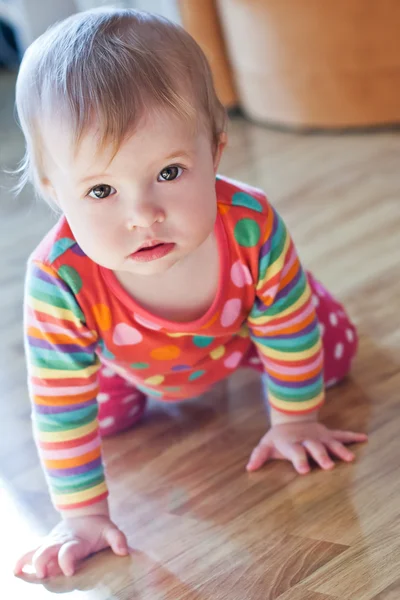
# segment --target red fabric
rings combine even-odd
[[[343,306],[308,272],[308,278],[313,294],[313,300],[321,330],[324,353],[324,379],[326,387],[330,387],[340,381],[349,373],[352,361],[357,351],[358,339],[356,330],[346,313]],[[99,402],[99,415],[100,431],[103,436],[108,436],[130,428],[140,420],[145,409],[147,400],[146,396],[121,377],[113,372],[109,367],[103,366],[99,374],[100,389]],[[257,353],[256,346],[252,345],[250,351],[242,362],[242,367],[249,367],[265,373]]]

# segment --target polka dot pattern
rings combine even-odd
[[[192,368],[188,365],[174,365],[171,370],[177,372],[182,371],[186,371],[191,369]]]
[[[74,239],[70,238],[59,238],[54,244],[50,252],[49,257],[49,262],[52,263],[65,253],[68,249],[73,247],[76,243]]]
[[[109,401],[110,399],[110,395],[107,393],[99,393],[97,396],[97,401],[100,403],[104,403]]]
[[[254,365],[260,365],[262,362],[260,358],[256,356],[254,356],[250,358],[249,362]]]
[[[344,344],[339,342],[339,343],[336,344],[334,352],[334,355],[337,360],[341,359],[344,353]]]
[[[206,371],[204,370],[197,370],[189,375],[189,381],[193,381],[198,379],[204,375],[205,375]]]
[[[203,336],[195,335],[197,336],[193,336],[193,342],[197,347],[202,348],[208,347],[214,340],[216,338],[209,336]]]
[[[130,368],[134,369],[135,370],[141,370],[148,369],[150,366],[150,364],[145,362],[134,362],[136,363],[131,363]]]
[[[226,215],[229,211],[231,207],[229,206],[231,205],[223,204],[219,204],[218,207],[218,212],[222,215]]]
[[[235,323],[240,314],[241,308],[241,300],[237,298],[234,298],[227,301],[222,311],[221,319],[221,323],[223,327],[229,327]]]
[[[133,314],[135,321],[144,327],[151,330],[157,331],[162,329],[162,326],[147,319],[136,313]]]
[[[217,360],[221,358],[225,355],[226,349],[224,345],[221,345],[214,349],[210,352],[210,356],[213,360]]]
[[[128,415],[130,417],[136,416],[140,411],[141,407],[138,405],[136,405],[129,410]]]
[[[92,308],[92,312],[95,320],[99,327],[104,331],[108,331],[110,328],[112,323],[112,319],[111,312],[108,306],[104,304],[95,304]]]
[[[83,283],[81,278],[78,272],[75,268],[68,265],[63,265],[58,269],[58,273],[61,278],[66,282],[73,292],[74,294],[78,294],[82,287]]]
[[[105,429],[111,427],[115,424],[115,417],[111,416],[108,416],[103,419],[99,420],[99,424],[100,428]]]
[[[329,316],[329,321],[332,326],[337,326],[339,321],[338,318],[337,314],[333,312],[331,312]]]
[[[140,394],[136,393],[132,394],[131,394],[125,397],[122,402],[124,404],[131,404],[129,403],[135,402],[141,398]]]
[[[236,192],[232,197],[232,205],[236,206],[240,206],[262,213],[263,209],[261,203],[255,198],[249,194],[245,192]]]
[[[312,302],[314,306],[314,307],[318,307],[320,302],[318,297],[317,295],[313,295],[312,298]]]
[[[236,351],[226,358],[224,362],[224,366],[229,369],[236,369],[240,362],[243,356],[243,352]]]
[[[245,218],[238,221],[234,229],[234,235],[235,239],[239,245],[243,247],[250,248],[256,246],[259,241],[261,233],[260,228],[257,222],[252,219]]]
[[[154,375],[144,380],[144,383],[150,385],[160,385],[164,382],[165,378],[164,376],[160,375]]]
[[[226,196],[219,204],[219,224],[223,224],[230,250],[225,257],[223,282],[219,282],[220,303],[206,318],[197,322],[203,323],[199,328],[182,324],[176,327],[167,327],[163,319],[143,311],[133,303],[121,301],[108,304],[112,287],[108,290],[102,279],[94,280],[96,285],[105,287],[104,293],[93,294],[84,266],[89,263],[73,239],[59,240],[52,250],[52,257],[61,257],[56,267],[75,293],[85,293],[85,297],[79,295],[79,303],[88,319],[87,330],[82,334],[87,336],[87,345],[92,348],[91,331],[95,340],[100,332],[97,349],[100,359],[110,365],[99,369],[100,391],[98,395],[99,421],[106,435],[132,424],[142,414],[146,401],[145,395],[166,400],[182,399],[194,389],[199,393],[220,376],[225,376],[244,365],[265,372],[263,364],[250,339],[246,318],[253,305],[253,289],[256,284],[257,266],[264,226],[264,203],[261,196],[252,195],[249,188],[238,189],[234,184],[225,183]],[[315,308],[323,337],[322,344],[326,361],[332,370],[324,375],[330,383],[340,379],[343,372],[348,371],[348,357],[356,341],[356,334],[345,314],[320,284],[312,288],[311,301]],[[297,323],[307,325],[307,343],[315,344],[313,316],[306,309],[295,314],[290,325],[295,331]],[[308,355],[311,360],[301,362],[302,373],[306,373],[308,366],[315,371],[319,365],[319,341]],[[271,362],[277,381],[293,369],[283,361]],[[257,320],[258,312],[254,311],[249,318],[255,323],[263,319]],[[290,262],[285,268],[285,275],[291,266],[295,257],[291,253]],[[265,257],[271,250],[268,242],[262,252]],[[80,273],[85,273],[83,290]],[[96,298],[94,307],[89,305],[91,298]],[[64,267],[62,254],[67,251]],[[261,335],[267,328],[258,330],[257,335]],[[281,248],[279,242],[276,238],[275,248]],[[277,334],[285,328],[279,324]],[[165,301],[160,293],[160,305]],[[265,366],[270,362],[264,357]],[[267,288],[274,282],[267,282]]]
[[[117,345],[122,346],[139,344],[143,339],[143,337],[139,330],[125,323],[120,323],[115,326],[113,334],[113,342]]]
[[[156,360],[173,360],[179,357],[181,353],[181,349],[177,346],[171,345],[155,348],[151,353],[151,357]]]
[[[249,268],[240,261],[236,261],[232,266],[231,271],[231,277],[232,281],[236,287],[241,288],[247,285],[252,285],[252,277]]]

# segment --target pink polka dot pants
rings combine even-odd
[[[311,273],[307,273],[309,282],[312,292],[312,299],[320,326],[324,352],[324,373],[325,387],[329,388],[339,382],[349,373],[352,361],[357,351],[358,339],[356,330],[345,311],[343,306],[330,294],[322,284],[315,279]],[[244,366],[251,367],[261,372],[263,370],[256,350],[254,346],[246,358]]]
[[[358,343],[358,338],[356,329],[346,313],[343,306],[308,272],[308,278],[313,294],[313,301],[320,325],[320,329],[323,342],[324,352],[324,372],[325,384],[327,388],[341,381],[350,371],[352,361],[357,351]]]
[[[102,366],[99,373],[100,392],[97,397],[99,408],[99,412],[98,417],[101,437],[104,437],[116,434],[130,428],[138,422],[142,416],[146,407],[147,399],[145,395],[108,367]]]

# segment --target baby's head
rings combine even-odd
[[[199,46],[182,28],[161,17],[131,10],[102,9],[77,14],[53,27],[31,45],[23,60],[17,82],[17,110],[26,141],[26,155],[22,170],[22,183],[30,180],[39,192],[58,206],[65,215],[79,244],[94,261],[113,270],[140,273],[160,272],[199,246],[212,232],[216,214],[215,174],[225,139],[225,110],[216,96],[208,63]],[[129,257],[143,242],[149,240],[170,242],[176,246],[166,257],[149,265]]]

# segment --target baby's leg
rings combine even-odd
[[[100,387],[100,391],[97,398],[99,406],[99,413],[98,417],[101,437],[104,437],[116,434],[133,426],[141,417],[145,409],[147,400],[145,395],[128,382],[118,375],[117,375],[110,367],[102,366],[98,374]]]
[[[334,299],[332,295],[308,272],[308,278],[313,296],[313,300],[320,326],[324,350],[324,379],[326,387],[330,387],[340,381],[349,373],[352,360],[356,354],[358,339],[356,330],[346,313],[342,305]],[[258,354],[256,347],[252,344],[248,353],[240,366],[250,367],[264,374],[263,366]]]
[[[358,344],[358,338],[356,330],[345,311],[343,306],[315,279],[311,273],[308,273],[308,278],[313,295],[313,300],[320,326],[324,350],[324,372],[325,384],[327,388],[337,383],[345,377],[349,372],[351,367],[351,363],[356,353]]]

